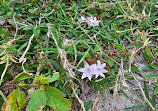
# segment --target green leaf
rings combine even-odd
[[[22,73],[18,75],[13,79],[16,81],[20,81],[30,78],[31,76],[25,73]]]
[[[36,27],[35,27],[33,31],[36,37],[38,37],[40,33],[40,28]]]
[[[147,105],[138,105],[136,106],[135,106],[124,108],[124,110],[133,109],[140,108],[144,108],[149,106]]]
[[[26,109],[28,110],[26,111],[38,111],[40,108],[40,106],[45,106],[46,104],[46,96],[44,92],[45,91],[39,90],[41,91],[37,90],[31,95],[31,96],[30,100]]]
[[[113,65],[113,60],[109,59],[108,59],[107,63],[112,67]]]
[[[79,66],[81,62],[86,58],[84,57],[87,57],[89,50],[90,52],[91,47],[91,45],[85,53],[83,57],[82,57],[77,65],[77,68]]]
[[[127,56],[131,56],[132,52],[132,50],[129,51]]]
[[[56,81],[59,77],[59,72],[55,72],[52,77],[51,75],[47,76],[49,79],[49,83]]]
[[[91,109],[92,104],[92,100],[90,100],[84,104],[84,106],[86,110],[87,111],[89,111],[90,107]]]
[[[158,93],[158,85],[154,90],[154,95],[157,95]]]
[[[158,67],[155,65],[151,63],[148,65],[154,69],[158,69]]]
[[[158,82],[154,82],[155,85],[158,86]]]
[[[23,83],[19,83],[18,86],[23,87],[27,85],[28,84]]]
[[[48,105],[54,109],[52,110],[63,111],[69,111],[71,108],[71,102],[67,99],[64,98],[65,96],[62,92],[55,88],[49,86],[45,86],[44,90],[47,98],[47,102],[46,100],[47,105]]]
[[[152,104],[155,109],[156,106],[156,96],[158,95],[154,95],[154,94],[153,92],[152,100]]]
[[[158,31],[158,26],[153,29],[154,30]]]
[[[145,81],[144,80],[144,85],[145,95],[149,101],[149,97],[148,88]]]
[[[23,91],[19,91],[19,94],[17,96],[17,100],[19,107],[21,107],[22,108],[25,103],[25,93]]]
[[[141,73],[138,67],[134,66],[135,67],[131,67],[131,71],[133,71],[139,74],[141,74]]]
[[[150,66],[148,66],[144,68],[143,71],[148,71],[152,69]]]
[[[23,107],[25,102],[25,93],[24,92],[19,90],[20,89],[15,89],[8,97],[8,101],[11,107],[12,111],[21,111],[19,109]]]
[[[99,84],[97,84],[97,88],[99,92],[104,99],[107,99],[103,92],[101,88],[100,89],[101,85]]]
[[[39,83],[44,84],[48,84],[49,82],[49,78],[46,77],[42,75],[38,76],[37,75],[34,79],[34,81],[38,84]]]
[[[157,74],[148,74],[150,75],[145,75],[142,77],[149,78],[157,78],[158,76]]]
[[[115,47],[120,49],[124,51],[126,49],[121,45],[116,43],[112,43]]]
[[[145,48],[145,49],[147,55],[152,57],[153,59],[154,57],[151,51],[147,48]]]

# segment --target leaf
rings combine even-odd
[[[37,90],[31,95],[31,96],[30,100],[26,109],[28,111],[38,111],[40,108],[40,106],[45,106],[46,104],[46,96],[44,92],[45,91],[39,90],[41,91]]]
[[[154,30],[158,31],[158,26],[153,29]]]
[[[44,84],[48,84],[49,82],[49,78],[46,77],[42,75],[38,76],[37,75],[34,79],[34,81],[38,84],[39,83]]]
[[[150,66],[148,66],[144,68],[143,71],[148,71],[152,69]]]
[[[155,85],[158,86],[158,82],[154,82]]]
[[[11,110],[14,111],[21,111],[18,109],[20,109],[24,106],[25,102],[25,93],[24,92],[19,90],[20,89],[15,89],[8,97],[8,101],[11,107]]]
[[[148,74],[150,75],[145,75],[142,77],[149,78],[157,78],[158,76],[157,74]]]
[[[152,57],[153,59],[154,57],[151,51],[147,48],[145,48],[145,49],[147,55]]]
[[[104,99],[107,99],[103,92],[101,88],[100,89],[101,85],[99,84],[97,84],[97,88],[99,92]]]
[[[145,95],[149,101],[149,97],[148,88],[145,81],[144,80],[144,85]]]
[[[116,43],[112,43],[115,47],[121,49],[121,50],[125,50],[125,48],[121,45]]]
[[[25,103],[25,93],[23,91],[19,91],[19,94],[17,96],[17,100],[19,107],[21,107],[22,108]]]
[[[52,77],[51,75],[47,76],[49,79],[49,83],[56,81],[59,77],[59,72],[55,72]]]
[[[35,27],[33,31],[36,37],[38,37],[40,33],[40,28],[36,27]]]
[[[23,87],[27,85],[28,84],[23,83],[19,83],[18,86]]]
[[[20,81],[30,78],[31,76],[25,73],[21,73],[15,77],[14,80],[16,81]]]
[[[71,108],[71,102],[67,99],[63,98],[66,96],[64,94],[57,89],[49,86],[45,86],[44,89],[47,99],[46,103],[48,103],[46,104],[53,108],[53,110],[62,111],[69,111]]]
[[[158,69],[158,67],[155,65],[151,63],[148,65],[154,69]]]
[[[156,96],[158,96],[153,94],[152,99],[152,104],[155,109],[156,106]]]
[[[86,110],[87,111],[89,111],[90,107],[91,109],[92,104],[92,100],[90,100],[84,104],[84,106]]]
[[[113,65],[113,60],[109,59],[108,59],[107,63],[112,67]]]
[[[147,105],[138,105],[136,106],[135,106],[124,108],[124,110],[133,109],[140,108],[144,108],[149,106]]]
[[[156,88],[154,90],[154,95],[157,95],[158,93],[158,86],[156,86]]]

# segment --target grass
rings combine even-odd
[[[158,59],[157,61],[158,51],[157,45],[158,37],[158,12],[156,6],[158,0],[140,0],[136,1],[128,0],[123,1],[119,0],[114,0],[110,1],[106,0],[98,0],[94,1],[90,0],[77,1],[71,0],[64,0],[48,1],[44,2],[36,0],[32,0],[22,1],[15,0],[11,1],[0,1],[0,28],[0,62],[1,84],[0,89],[3,93],[1,94],[5,102],[10,104],[11,108],[18,107],[24,110],[27,106],[28,100],[27,98],[29,94],[28,92],[33,87],[34,91],[43,90],[46,85],[56,88],[61,91],[72,104],[70,109],[75,111],[78,107],[80,108],[88,110],[93,102],[89,102],[87,107],[79,97],[82,91],[81,86],[86,85],[93,90],[98,90],[104,99],[105,98],[104,91],[113,91],[114,95],[121,91],[122,93],[126,86],[125,85],[126,81],[135,80],[141,90],[142,96],[146,105],[132,106],[131,108],[149,107],[153,110],[156,110],[156,96],[158,93],[157,74],[148,75],[144,75],[135,64],[136,63],[135,59],[139,54],[143,57],[147,66],[143,71],[150,71],[154,69],[155,73],[158,68]],[[100,76],[89,81],[88,78],[81,79],[82,74],[77,71],[79,68],[83,68],[86,62],[91,63],[95,62],[99,60],[107,64],[105,68],[109,71],[105,74],[105,78]],[[25,93],[26,98],[24,98],[25,102],[21,106],[10,103],[10,99],[6,100],[7,96],[13,93],[6,91],[9,86],[14,87]],[[89,28],[87,23],[78,24],[78,20],[82,18],[80,16],[87,17],[93,16],[100,20],[99,26]],[[144,86],[139,85],[139,78],[135,78],[138,74],[144,81]],[[152,87],[155,89],[153,95],[149,95],[148,87]],[[40,108],[46,110],[50,108],[55,109],[51,105]],[[152,86],[148,85],[149,83],[153,84]],[[1,104],[5,109],[6,106]],[[3,103],[2,98],[0,103]],[[154,98],[151,101],[150,98]]]

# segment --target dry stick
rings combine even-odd
[[[116,96],[117,95],[119,90],[120,90],[120,84],[121,84],[126,87],[128,87],[126,82],[125,79],[124,75],[123,62],[123,58],[121,58],[121,62],[118,74],[117,75],[115,84],[114,88],[114,92],[113,96]],[[120,76],[120,80],[119,78]]]
[[[67,59],[65,50],[64,50],[59,47],[57,42],[54,36],[54,35],[51,30],[51,24],[47,23],[49,24],[47,24],[48,30],[47,36],[49,37],[50,33],[51,34],[57,47],[58,51],[58,52],[60,56],[61,61],[63,64],[64,69],[65,69],[69,72],[67,73],[66,73],[68,77],[75,78],[74,75],[75,75],[73,71],[72,70],[72,66],[74,68],[68,61]]]
[[[66,52],[58,46],[58,44],[51,30],[51,24],[47,23],[49,24],[47,24],[48,30],[47,36],[49,37],[50,33],[51,34],[57,47],[58,51],[58,52],[60,56],[61,61],[63,64],[64,69],[65,69],[69,72],[65,74],[68,75],[66,76],[73,78],[74,78],[80,82],[78,83],[81,83],[78,79],[73,76],[75,75],[74,72],[73,73],[72,68],[74,68],[68,61],[66,57]],[[83,111],[86,111],[84,106],[84,102],[80,99],[76,93],[74,88],[74,84],[72,80],[70,78],[69,82],[71,82],[73,86],[72,88],[73,92],[81,105],[81,106],[83,109]]]
[[[14,22],[16,26],[16,31],[14,37],[15,40],[17,33],[17,28],[18,28],[15,18],[15,14],[17,13],[14,13],[13,18]]]
[[[154,107],[152,105],[148,99],[147,99],[143,90],[141,86],[139,81],[137,80],[132,71],[131,72],[131,73],[134,79],[138,85],[140,89],[145,101],[147,102],[150,107],[151,107],[152,111],[155,111]]]
[[[29,40],[29,42],[26,49],[23,54],[19,59],[19,61],[20,63],[27,60],[25,59],[27,58],[24,58],[26,54],[30,47],[31,43],[32,40],[35,35],[33,33]]]
[[[49,1],[45,3],[45,1],[43,1],[43,6],[38,10],[36,11],[38,12],[42,10],[43,8],[47,6],[47,4],[51,1]]]
[[[132,61],[134,54],[135,54],[140,50],[146,46],[146,45],[150,43],[149,38],[145,41],[144,45],[135,51],[133,51],[131,56],[130,57],[130,63],[129,67],[130,65],[129,69],[129,73],[130,71],[133,77],[140,89],[145,101],[147,102],[150,107],[151,107],[152,111],[155,111],[154,107],[152,105],[148,99],[147,99],[142,87],[141,86],[140,82],[138,81],[131,70],[131,64],[133,60]]]
[[[72,88],[73,92],[75,95],[77,99],[81,105],[81,106],[83,109],[83,111],[87,111],[86,110],[84,106],[84,102],[80,99],[76,93],[75,89],[74,88],[74,84],[72,80],[69,81],[72,83]]]

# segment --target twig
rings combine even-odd
[[[51,12],[47,14],[47,16],[51,15],[55,10],[53,8]],[[40,25],[42,17],[43,19],[44,17],[43,16],[39,18],[39,25]],[[41,12],[40,15],[42,15]]]
[[[81,106],[83,110],[81,111],[86,111],[85,106],[84,108],[84,103],[78,96],[75,91],[74,86],[74,82],[73,84],[72,80],[69,81],[72,83],[72,88],[73,92],[75,95],[75,96],[81,105]]]
[[[8,102],[6,97],[5,96],[0,89],[0,94],[5,102],[7,106],[9,111],[11,111],[11,108]]]
[[[15,18],[15,14],[17,13],[14,13],[13,18],[14,22],[16,26],[16,31],[14,37],[15,40],[17,33],[17,28],[18,28]]]
[[[129,70],[129,71],[133,77],[140,89],[143,97],[144,97],[145,102],[147,102],[150,107],[151,107],[152,111],[155,111],[154,107],[152,105],[148,99],[147,98],[143,90],[143,88],[142,88],[140,83],[136,78],[131,70],[131,64],[133,61],[134,54],[135,54],[140,50],[146,46],[146,45],[150,43],[149,38],[145,41],[144,45],[135,51],[136,50],[133,51],[130,57]],[[148,43],[148,41],[149,41],[149,42]]]
[[[23,54],[19,59],[19,61],[20,63],[26,61],[26,58],[24,58],[26,54],[30,47],[32,39],[33,39],[34,35],[33,33],[29,40],[29,42],[26,49]]]
[[[60,55],[60,58],[64,68],[65,69],[69,72],[65,74],[67,75],[67,76],[72,78],[76,78],[73,76],[75,75],[73,71],[72,72],[72,67],[73,69],[76,68],[72,66],[68,61],[66,55],[66,51],[60,48],[54,36],[54,35],[51,30],[51,24],[48,23],[48,25],[47,23],[48,31],[47,35],[49,38],[50,34],[51,34],[57,47],[59,55]]]
[[[5,74],[9,65],[9,58],[7,54],[7,60],[5,68],[1,76],[0,85],[1,86],[2,81]]]
[[[47,4],[51,1],[49,1],[45,3],[45,1],[43,1],[43,6],[38,10],[36,11],[38,12],[42,10],[43,8],[47,6]]]
[[[148,99],[147,99],[143,90],[139,81],[137,80],[132,71],[131,72],[131,73],[133,77],[140,89],[145,101],[147,102],[150,107],[151,107],[152,111],[155,111],[154,107],[152,105]]]

